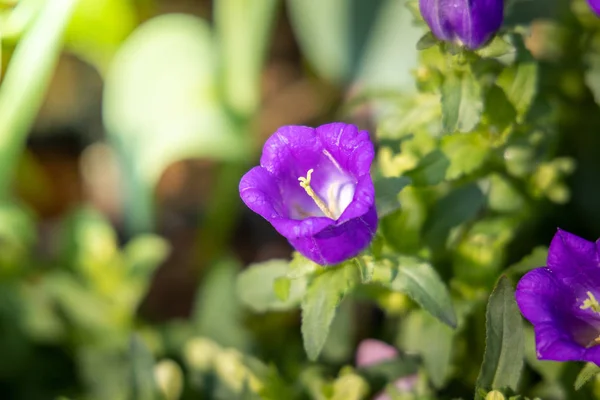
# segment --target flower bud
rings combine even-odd
[[[589,5],[592,10],[596,15],[600,16],[600,0],[587,0]]]
[[[503,0],[419,0],[420,12],[434,35],[441,40],[455,42],[473,50],[480,48],[496,33],[503,23]],[[598,3],[600,0],[589,0]]]

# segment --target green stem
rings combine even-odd
[[[22,151],[25,144],[26,137],[30,130],[42,103],[60,53],[63,34],[77,0],[54,0],[46,2],[38,18],[17,46],[6,72],[3,83],[0,87],[0,196],[7,196],[18,158]]]

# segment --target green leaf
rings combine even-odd
[[[488,123],[490,124],[491,132],[501,136],[515,121],[517,113],[514,107],[511,103],[502,89],[496,85],[492,85],[486,94],[485,101],[485,115]]]
[[[404,1],[388,0],[375,0],[366,2],[362,0],[331,0],[324,2],[320,0],[287,0],[287,6],[292,27],[304,55],[320,76],[337,84],[343,84],[355,79],[361,81],[361,87],[410,89],[412,85],[411,71],[417,66],[417,55],[413,49],[421,34],[421,30],[413,25],[409,14],[404,6]],[[400,36],[403,40],[397,41]]]
[[[373,280],[373,277],[375,269],[375,264],[371,257],[363,256],[359,256],[354,259],[359,269],[361,278],[361,282],[364,284],[369,283]]]
[[[523,325],[520,313],[514,297],[514,290],[507,276],[501,276],[489,299],[486,314],[486,347],[483,361],[477,381],[477,387],[489,390],[496,389],[500,390],[508,388],[516,391],[523,364],[524,354],[524,340]]]
[[[290,279],[285,276],[280,276],[275,279],[273,283],[273,288],[274,292],[278,299],[284,302],[289,298],[291,285],[292,283]]]
[[[119,347],[111,346],[78,346],[77,349],[78,370],[86,392],[91,399],[132,399],[133,365],[133,361],[131,354],[127,354],[127,338],[125,338],[124,343],[119,343]],[[113,334],[112,339],[115,338]]]
[[[319,265],[303,256],[297,252],[293,252],[292,260],[289,264],[289,268],[286,276],[291,279],[296,279],[308,276],[313,274],[322,268]]]
[[[420,93],[401,96],[398,100],[397,111],[381,119],[378,124],[377,131],[378,138],[385,139],[400,139],[420,131],[427,132],[425,138],[432,140],[428,130],[431,125],[439,125],[439,121],[441,114],[441,107],[439,101],[439,96],[433,93]]]
[[[336,83],[341,83],[349,80],[354,73],[360,56],[360,52],[367,40],[369,30],[375,18],[377,9],[381,2],[367,3],[362,4],[361,24],[357,26],[352,23],[355,11],[353,6],[356,1],[340,0],[332,0],[325,2],[317,0],[288,0],[287,4],[291,23],[303,53],[321,76]],[[356,31],[352,33],[352,26]]]
[[[504,69],[498,78],[497,83],[504,91],[507,97],[517,112],[518,122],[522,122],[530,107],[534,99],[537,92],[538,70],[538,65],[533,61],[519,63],[515,66]]]
[[[548,254],[548,248],[545,246],[536,246],[529,255],[526,256],[518,262],[512,265],[508,268],[507,273],[512,274],[523,274],[533,269],[545,266]]]
[[[435,185],[443,181],[450,163],[446,155],[441,150],[437,149],[428,154],[420,160],[418,165],[412,170],[407,172],[405,175],[410,178],[414,186],[424,186]]]
[[[302,333],[305,349],[310,360],[316,360],[325,344],[333,318],[340,303],[344,297],[360,280],[360,275],[355,263],[348,262],[339,266],[327,268],[312,281],[302,302]]]
[[[140,337],[134,335],[130,341],[131,375],[130,385],[132,398],[142,400],[159,400],[156,382],[154,378],[154,358]]]
[[[91,63],[102,72],[105,72],[112,58],[120,45],[133,30],[138,23],[133,0],[79,0],[65,34],[65,47],[87,61]]]
[[[446,286],[431,265],[418,259],[410,257],[398,257],[398,274],[392,282],[390,286],[392,290],[402,292],[406,294],[410,297],[425,310],[446,324],[454,328],[456,327],[456,316],[449,293]]]
[[[494,173],[489,176],[490,187],[488,197],[488,205],[491,210],[503,213],[512,213],[525,210],[526,204],[524,197],[515,186],[515,185],[502,175]]]
[[[391,246],[393,249],[402,254],[415,254],[419,252],[421,248],[421,239],[422,228],[427,218],[427,213],[428,209],[421,191],[413,187],[408,187],[400,193],[400,201],[402,205],[402,209],[380,221],[380,227],[387,245]]]
[[[503,56],[507,54],[517,52],[514,46],[499,36],[495,36],[493,40],[484,47],[476,51],[476,53],[485,58],[495,58]]]
[[[31,128],[44,99],[47,88],[50,83],[55,65],[60,54],[63,34],[75,5],[76,0],[56,0],[45,2],[33,24],[19,42],[12,56],[0,87],[0,196],[4,197],[8,193],[18,159],[25,145],[25,139]]]
[[[600,373],[600,367],[593,363],[585,363],[587,364],[583,367],[578,375],[574,385],[575,390],[580,390],[589,380],[593,378]]]
[[[399,194],[402,189],[411,183],[410,179],[406,177],[392,177],[390,178],[382,178],[375,181],[374,184],[376,196],[376,200],[377,214],[380,219],[392,213],[400,208]]]
[[[205,274],[202,285],[198,290],[198,294],[196,298],[192,318],[193,322],[198,334],[211,339],[224,346],[243,348],[247,346],[249,338],[242,324],[242,311],[240,303],[234,294],[236,290],[236,279],[241,266],[236,259],[224,259],[213,264]],[[269,289],[272,293],[272,283]]]
[[[285,276],[288,270],[288,261],[284,260],[271,260],[266,262],[258,264],[252,264],[238,275],[236,285],[236,291],[241,301],[247,306],[256,312],[277,311],[289,310],[299,305],[300,301],[306,290],[306,279],[300,278],[291,280]]]
[[[399,338],[399,346],[407,351],[414,352],[421,355],[426,369],[430,379],[434,386],[439,389],[444,385],[450,371],[452,351],[452,346],[455,332],[449,327],[421,310],[417,310],[410,313],[401,323],[401,328]]]
[[[498,272],[503,265],[506,254],[506,247],[510,242],[515,234],[518,220],[511,217],[489,217],[478,220],[469,226],[468,231],[462,233],[455,249],[452,264],[455,278],[466,284],[489,287],[493,285],[497,279]]]
[[[154,187],[166,167],[172,163],[187,158],[204,157],[216,160],[236,161],[246,157],[250,147],[243,145],[244,137],[238,135],[228,114],[220,102],[217,75],[217,58],[214,41],[207,21],[189,15],[179,14],[167,14],[149,20],[136,29],[121,46],[107,72],[103,97],[103,118],[110,142],[116,147],[123,172],[125,193],[127,226],[132,232],[147,231],[153,229],[154,217]],[[148,90],[148,82],[152,82],[152,90]]]
[[[328,363],[342,364],[354,356],[356,335],[358,326],[355,316],[356,307],[354,301],[345,301],[340,305],[332,322],[329,333],[321,354],[321,358]]]
[[[386,384],[402,377],[415,374],[418,372],[420,365],[420,359],[415,355],[403,354],[402,356],[392,360],[385,361],[371,365],[357,368],[357,372],[366,378],[369,382],[372,388],[379,386],[382,387]]]
[[[444,247],[451,229],[461,224],[474,218],[485,203],[485,196],[477,184],[472,183],[456,189],[452,191],[438,201],[430,214],[424,229],[424,238],[434,250]]]
[[[225,98],[231,108],[243,116],[249,116],[256,111],[260,101],[260,80],[266,51],[272,35],[270,35],[278,2],[274,0],[263,0],[259,2],[250,2],[246,0],[219,0],[214,3],[214,17],[222,63],[222,79]]]
[[[456,134],[443,137],[441,141],[441,149],[450,161],[450,165],[446,172],[446,179],[453,180],[473,172],[483,165],[488,155],[490,148],[489,142],[478,132],[467,134]]]
[[[0,276],[5,276],[20,272],[27,266],[27,260],[31,253],[37,239],[37,235],[35,221],[33,213],[23,207],[16,204],[8,203],[4,203],[0,205]]]
[[[460,75],[454,74],[449,74],[444,81],[441,89],[442,93],[441,104],[442,102],[442,128],[445,133],[452,133],[457,131],[465,133],[471,131],[476,127],[480,120],[483,109],[483,99],[481,86],[473,74],[469,71]]]
[[[417,50],[424,50],[436,45],[439,41],[438,40],[433,34],[432,32],[428,32],[420,38],[416,46]]]
[[[585,81],[588,87],[592,93],[597,104],[600,104],[600,55],[596,54],[596,52],[593,52],[586,57],[588,67],[585,73]]]
[[[369,392],[369,387],[366,381],[359,375],[351,371],[344,371],[343,369],[338,378],[333,383],[333,394],[329,400],[362,400]]]
[[[146,281],[150,279],[153,273],[160,264],[165,261],[169,254],[171,249],[169,243],[160,236],[148,234],[138,235],[127,243],[123,250],[124,259],[129,271],[129,275]]]

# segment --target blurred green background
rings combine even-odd
[[[268,224],[241,205],[237,190],[240,176],[258,160],[264,140],[282,124],[314,125],[335,120],[352,122],[382,138],[380,148],[399,137],[389,134],[408,113],[399,96],[415,95],[419,56],[415,45],[426,29],[413,21],[414,5],[395,0],[0,0],[1,79],[0,88],[0,399],[105,399],[250,398],[256,387],[269,388],[271,399],[309,398],[316,371],[309,369],[302,346],[298,310],[253,314],[236,293],[236,275],[249,263],[290,258],[291,248]],[[597,38],[598,22],[580,15],[584,2],[554,1],[514,2],[507,26],[525,26],[533,32],[526,44],[540,66],[540,96],[552,111],[552,151],[521,147],[516,161],[546,166],[531,185],[539,198],[514,234],[501,236],[516,225],[497,225],[493,241],[461,248],[479,261],[488,259],[494,272],[518,261],[536,246],[546,245],[558,226],[591,240],[600,236],[600,114],[592,91],[600,89],[600,63],[581,45],[581,34]],[[377,306],[366,301],[342,307],[324,351],[322,367],[333,377],[341,365],[352,364],[357,342],[364,337],[394,337],[388,313],[403,308],[404,298],[389,296]],[[423,227],[426,209],[435,207],[411,191],[401,199],[406,206],[402,219],[390,220],[387,226],[403,225],[407,239],[397,246],[402,253],[413,242],[409,227]],[[450,377],[440,397],[470,393],[473,377],[442,371]],[[261,312],[260,292],[247,301]],[[395,160],[398,171],[406,170],[403,159]],[[522,206],[502,203],[513,210]]]

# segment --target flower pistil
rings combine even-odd
[[[328,218],[332,219],[336,219],[333,212],[329,208],[324,201],[320,198],[318,194],[314,192],[310,185],[311,181],[311,176],[315,169],[308,169],[306,177],[299,177],[300,185],[313,200],[318,207]]]
[[[600,314],[600,304],[597,300],[592,292],[588,291],[586,293],[588,297],[585,300],[580,308],[581,309],[583,310],[590,309],[594,312]]]

